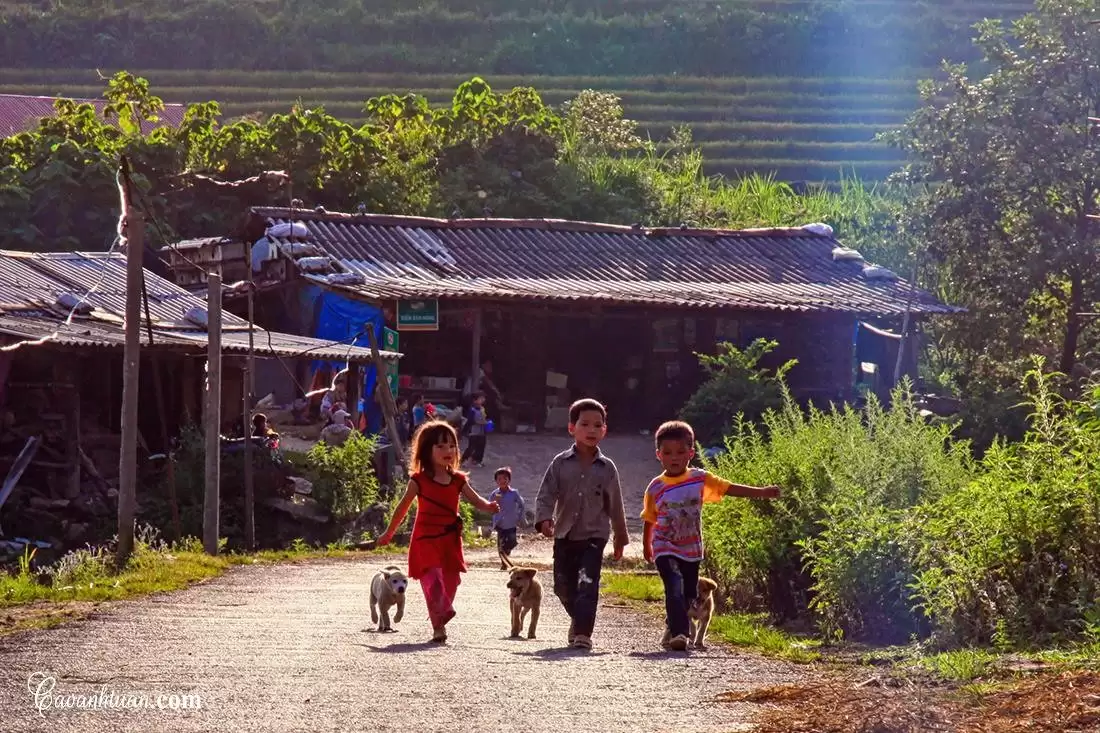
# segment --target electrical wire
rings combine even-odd
[[[26,346],[37,346],[44,345],[58,338],[63,328],[70,326],[77,311],[104,283],[112,257],[123,240],[120,232],[115,238],[111,246],[102,258],[103,262],[98,279],[81,297],[72,307],[65,318],[58,325],[53,332],[40,338],[23,340],[0,347],[0,352],[12,352]],[[119,222],[119,231],[121,232],[126,212],[121,212]],[[121,186],[121,168],[116,174],[116,185]]]

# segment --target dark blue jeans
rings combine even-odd
[[[497,528],[497,543],[498,551],[508,556],[518,545],[516,528],[506,529]]]
[[[688,613],[688,609],[697,596],[700,563],[687,561],[666,555],[656,558],[656,565],[664,586],[666,611],[666,623],[672,637],[689,634],[690,627]]]
[[[599,587],[603,556],[606,540],[600,539],[575,540],[565,539],[555,539],[553,552],[554,566],[554,590],[574,624],[574,631],[576,635],[592,636],[599,596]]]

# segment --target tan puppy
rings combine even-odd
[[[694,648],[699,649],[705,649],[704,641],[714,610],[714,600],[713,593],[718,587],[716,582],[706,577],[698,577],[697,596],[692,602],[688,610],[690,635],[694,640]]]
[[[393,619],[393,623],[400,622],[403,616],[408,581],[405,575],[398,567],[389,566],[376,573],[372,579],[370,590],[370,604],[372,621],[377,624],[377,632],[393,631],[389,614],[390,608],[396,606],[396,613]]]
[[[531,616],[527,638],[535,640],[537,623],[540,613],[540,609],[543,592],[541,582],[535,577],[538,571],[534,568],[512,567],[509,580],[506,587],[510,590],[510,606],[512,622],[511,635],[514,638],[520,637],[525,616],[530,612]]]

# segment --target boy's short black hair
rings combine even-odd
[[[693,429],[690,424],[684,421],[676,420],[672,421],[668,421],[659,426],[655,435],[655,446],[659,449],[663,441],[682,441],[689,450],[694,448],[695,442],[695,437]]]
[[[599,413],[602,419],[606,422],[607,418],[607,411],[605,406],[597,400],[590,398],[584,398],[574,402],[569,409],[569,423],[574,424],[579,420],[581,413],[590,411]]]
[[[475,401],[486,396],[483,391],[476,391],[471,394],[471,401]]]
[[[511,468],[507,466],[504,466],[499,468],[495,471],[493,476],[494,480],[499,476],[503,474],[511,481],[512,473]]]

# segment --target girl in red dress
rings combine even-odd
[[[463,557],[462,526],[458,508],[461,495],[480,510],[492,513],[498,511],[498,503],[485,500],[470,485],[465,474],[458,471],[459,459],[458,436],[450,423],[434,420],[421,425],[413,438],[411,449],[410,481],[386,531],[377,541],[378,547],[388,544],[404,519],[413,500],[417,499],[417,510],[408,553],[409,576],[420,581],[425,597],[433,630],[432,642],[446,642],[446,625],[455,615],[453,603],[462,572],[468,570]]]

